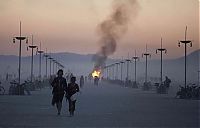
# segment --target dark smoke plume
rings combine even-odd
[[[117,42],[126,32],[128,28],[128,24],[130,23],[131,19],[135,18],[135,17],[137,14],[139,6],[137,0],[114,0],[113,3],[113,10],[110,16],[105,20],[98,25],[98,33],[100,37],[100,39],[99,41],[101,45],[100,51],[95,54],[93,58],[94,63],[95,61],[94,70],[97,70],[102,68],[105,66],[105,62],[108,56],[113,54],[115,51],[117,46]]]

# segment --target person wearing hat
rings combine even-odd
[[[56,105],[58,113],[59,116],[61,111],[62,106],[62,102],[64,95],[65,94],[67,90],[66,91],[67,87],[67,83],[66,80],[63,76],[63,71],[61,68],[59,71],[58,69],[57,75],[56,79],[55,77],[51,84],[52,88],[53,86],[52,95],[53,93],[52,103],[53,107],[56,103]]]

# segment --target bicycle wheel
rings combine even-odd
[[[4,87],[0,86],[0,95],[4,95],[5,91]]]

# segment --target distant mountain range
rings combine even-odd
[[[51,56],[60,62],[65,66],[65,73],[69,70],[74,73],[74,74],[79,76],[82,75],[87,75],[91,72],[93,68],[93,64],[92,59],[93,55],[92,54],[84,55],[74,53],[70,53],[66,52],[64,53],[52,53]],[[174,80],[177,81],[183,81],[184,79],[184,57],[179,57],[181,58],[164,60],[163,63],[163,76],[168,76]],[[10,55],[0,55],[0,73],[2,77],[7,73],[16,74],[17,76],[18,64],[18,56]],[[193,52],[187,56],[187,64],[188,70],[187,68],[188,76],[188,81],[194,82],[197,81],[197,72],[200,68],[199,67],[199,60],[200,50],[198,50]],[[148,63],[148,76],[155,77],[159,77],[160,73],[160,60],[156,60],[150,59]],[[32,57],[28,56],[26,57],[22,57],[22,77],[25,78],[30,75],[30,68],[31,58]],[[145,68],[145,64],[144,61],[139,61],[137,70],[138,78],[140,80],[144,79]],[[34,58],[34,73],[36,77],[38,75],[39,67],[39,55],[35,55]],[[134,77],[134,68],[133,70],[134,65],[132,62],[130,65],[131,67],[129,71],[129,77],[133,79]],[[42,73],[44,76],[45,72],[45,59],[46,58],[42,57]],[[107,63],[110,64],[120,60],[107,59]],[[123,68],[123,74],[125,80],[126,74],[126,63]],[[49,67],[49,61],[48,63],[48,69]]]

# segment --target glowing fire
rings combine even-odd
[[[95,77],[100,77],[101,72],[99,71],[94,70],[92,74],[93,79]]]

